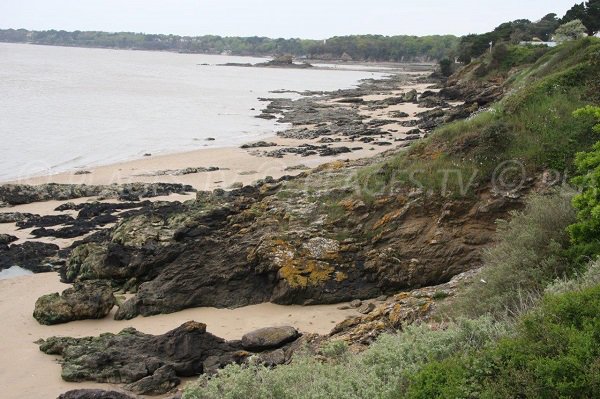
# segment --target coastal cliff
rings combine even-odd
[[[549,196],[561,187],[572,170],[576,152],[589,151],[598,139],[593,118],[575,118],[573,111],[591,103],[589,91],[598,89],[598,40],[589,38],[540,53],[505,73],[494,68],[493,54],[476,61],[444,82],[426,81],[427,88],[371,99],[373,92],[399,84],[394,80],[368,82],[357,90],[326,94],[320,98],[272,101],[263,113],[293,124],[287,135],[311,135],[318,140],[335,137],[366,144],[387,141],[380,127],[395,123],[417,130],[395,142],[397,147],[368,159],[332,162],[293,176],[269,178],[231,190],[200,191],[188,202],[145,202],[134,205],[106,204],[64,205],[79,212],[78,219],[94,220],[84,236],[67,248],[40,255],[34,264],[50,264],[60,271],[62,280],[84,290],[97,280],[131,296],[119,305],[116,319],[171,313],[194,307],[234,308],[266,302],[288,305],[332,304],[353,301],[362,314],[335,326],[329,337],[293,337],[268,348],[279,353],[260,358],[260,365],[286,364],[300,345],[338,365],[344,362],[329,345],[342,341],[356,351],[363,351],[383,334],[408,329],[413,322],[434,322],[444,304],[456,302],[466,287],[481,278],[477,271],[489,262],[488,251],[500,242],[496,222],[530,210],[530,194]],[[187,324],[163,337],[150,337],[134,331],[98,338],[45,340],[41,350],[64,356],[63,373],[71,379],[98,381],[157,386],[162,394],[177,385],[180,377],[212,372],[229,364],[252,364],[243,344],[227,342],[206,334],[205,325]],[[135,352],[130,358],[148,362],[147,347],[163,347],[163,340],[201,338],[217,354],[210,362],[205,352],[186,360],[182,370],[179,350],[166,343],[168,356],[152,356],[152,367],[127,379],[103,375],[104,360],[111,367],[123,360],[117,357],[97,360],[94,370],[80,369],[77,362],[104,346],[123,345]],[[406,102],[426,109],[414,118],[390,120],[359,118],[365,108],[386,109]],[[30,222],[40,228],[63,225],[65,220],[51,222],[43,218]],[[201,397],[210,380],[204,380],[196,390],[190,390],[187,397]],[[110,227],[96,231],[99,216],[112,216]],[[490,333],[485,340],[469,342],[473,350],[483,347],[496,336]],[[300,156],[313,147],[299,146],[286,152]],[[257,150],[257,156],[279,156],[269,148]],[[32,190],[13,187],[0,193],[26,193]],[[31,215],[13,215],[13,219],[32,220]],[[331,107],[331,102],[346,104],[342,110]],[[556,237],[556,245],[569,245]],[[45,232],[49,237],[61,230]],[[550,281],[563,275],[549,275]],[[73,367],[80,372],[72,378]]]

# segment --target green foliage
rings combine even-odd
[[[585,26],[588,35],[592,36],[600,30],[600,0],[588,0],[587,2],[583,2],[575,5],[568,11],[561,21],[563,24],[575,20],[580,20]]]
[[[600,286],[600,261],[596,260],[586,265],[585,270],[582,272],[577,274],[570,279],[557,279],[554,283],[547,287],[546,292],[548,293],[559,294],[578,291],[589,288]]]
[[[413,377],[406,397],[411,398],[563,398],[591,398],[600,396],[600,317],[598,313],[600,306],[600,287],[595,287],[559,295],[547,295],[540,307],[529,313],[520,320],[513,337],[502,338],[496,345],[477,351],[459,353],[453,357],[429,363]]]
[[[516,314],[534,304],[549,283],[572,272],[564,253],[569,244],[569,239],[565,229],[576,219],[571,204],[572,192],[563,190],[547,195],[534,195],[530,197],[524,210],[512,213],[509,221],[498,221],[497,244],[484,253],[484,266],[477,278],[482,280],[475,282],[461,293],[457,300],[448,306],[446,310],[449,314],[471,316],[491,314],[497,317]]]
[[[244,366],[234,365],[226,368],[213,378],[202,377],[198,383],[190,386],[185,390],[184,399],[241,398],[253,399],[354,398],[398,398],[406,388],[410,376],[419,370],[430,361],[447,359],[458,351],[471,351],[483,348],[506,333],[506,326],[494,322],[486,317],[478,320],[463,320],[439,330],[432,330],[425,326],[408,326],[402,334],[383,336],[361,355],[351,355],[346,352],[344,344],[332,343],[321,351],[330,359],[325,363],[308,356],[297,356],[292,364],[272,369],[255,364]]]
[[[573,183],[580,188],[581,193],[574,198],[573,203],[577,211],[577,222],[569,227],[569,232],[575,248],[579,256],[586,257],[594,257],[600,254],[600,142],[598,142],[591,151],[577,154],[576,161],[578,176],[573,179]],[[597,122],[600,116],[600,108],[596,107],[586,107],[576,112],[577,118],[592,118]],[[598,130],[600,125],[596,125],[594,129]]]
[[[155,50],[167,50],[188,53],[200,53],[213,54],[230,53],[234,55],[272,56],[280,54],[288,54],[318,59],[341,59],[344,54],[351,56],[354,61],[382,61],[405,62],[416,60],[438,60],[446,57],[454,51],[458,43],[458,38],[452,35],[419,37],[413,36],[398,36],[364,35],[334,37],[327,40],[277,39],[262,37],[223,37],[210,35],[197,37],[147,34],[124,32],[117,33],[97,32],[40,31],[12,30],[0,30],[0,42],[28,42],[36,44],[46,44],[68,46]]]
[[[586,28],[581,20],[577,19],[566,23],[562,25],[556,30],[555,35],[555,40],[558,42],[563,42],[571,40],[576,40],[586,36]]]
[[[480,57],[488,51],[490,47],[490,42],[496,44],[504,43],[517,44],[522,41],[531,41],[535,38],[545,41],[549,40],[551,35],[559,25],[559,21],[556,14],[549,14],[537,22],[532,22],[528,20],[517,20],[501,24],[492,31],[482,34],[473,34],[462,37],[458,48],[459,60],[464,63],[469,63],[474,58]]]
[[[441,71],[442,76],[447,77],[451,76],[453,72],[453,64],[454,64],[450,59],[446,58],[440,60],[439,64],[440,68],[440,73]]]

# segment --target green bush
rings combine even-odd
[[[528,200],[524,210],[511,213],[510,221],[498,221],[497,244],[484,253],[484,267],[474,283],[462,292],[454,302],[449,304],[444,310],[452,315],[476,316],[490,313],[497,317],[518,313],[532,305],[541,294],[546,286],[557,278],[571,273],[568,261],[564,253],[569,244],[569,239],[565,229],[574,221],[575,214],[571,204],[572,192],[566,189],[546,195],[534,194]]]
[[[594,145],[591,151],[577,154],[576,163],[578,176],[573,179],[573,183],[580,188],[581,193],[575,197],[573,203],[577,211],[577,222],[568,228],[574,247],[574,252],[576,256],[583,259],[596,257],[600,252],[600,141]],[[575,115],[582,120],[591,118],[596,122],[600,120],[600,108],[590,106],[577,111]],[[593,128],[600,132],[600,123]]]
[[[346,352],[342,343],[329,344],[322,353],[330,359],[324,363],[312,357],[300,355],[295,358],[292,364],[270,369],[257,364],[228,366],[213,378],[202,377],[198,383],[188,386],[184,395],[184,399],[241,398],[247,399],[358,398],[399,398],[406,388],[410,376],[418,371],[427,363],[434,360],[441,360],[453,356],[456,352],[479,350],[506,333],[506,325],[495,323],[489,317],[476,320],[462,320],[438,330],[433,330],[425,326],[409,326],[403,333],[396,335],[384,335],[362,354],[352,355]]]
[[[600,397],[600,292],[600,286],[577,291],[559,295],[547,295],[540,307],[522,318],[517,327],[515,336],[503,338],[494,346],[469,353],[460,353],[453,357],[429,363],[412,377],[406,398],[546,398],[593,398]]]

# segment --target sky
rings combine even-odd
[[[293,37],[321,39],[338,35],[359,34],[408,35],[451,34],[460,35],[490,31],[500,23],[522,18],[536,20],[553,11],[561,17],[577,0],[368,0],[297,0],[293,1],[277,0],[0,0],[0,28],[24,28],[34,30],[95,30],[118,32],[168,33],[193,36],[208,34],[227,36],[242,36]]]

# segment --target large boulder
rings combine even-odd
[[[257,330],[244,335],[242,339],[242,345],[244,349],[256,351],[261,351],[269,349],[278,348],[288,343],[296,340],[301,335],[295,328],[288,326],[284,327],[270,327]]]
[[[105,317],[116,304],[116,299],[110,286],[108,283],[99,281],[76,282],[73,287],[66,290],[61,295],[57,293],[45,295],[39,298],[36,302],[33,316],[40,324],[47,325],[51,325],[65,323],[76,320],[93,319],[100,319]]]

